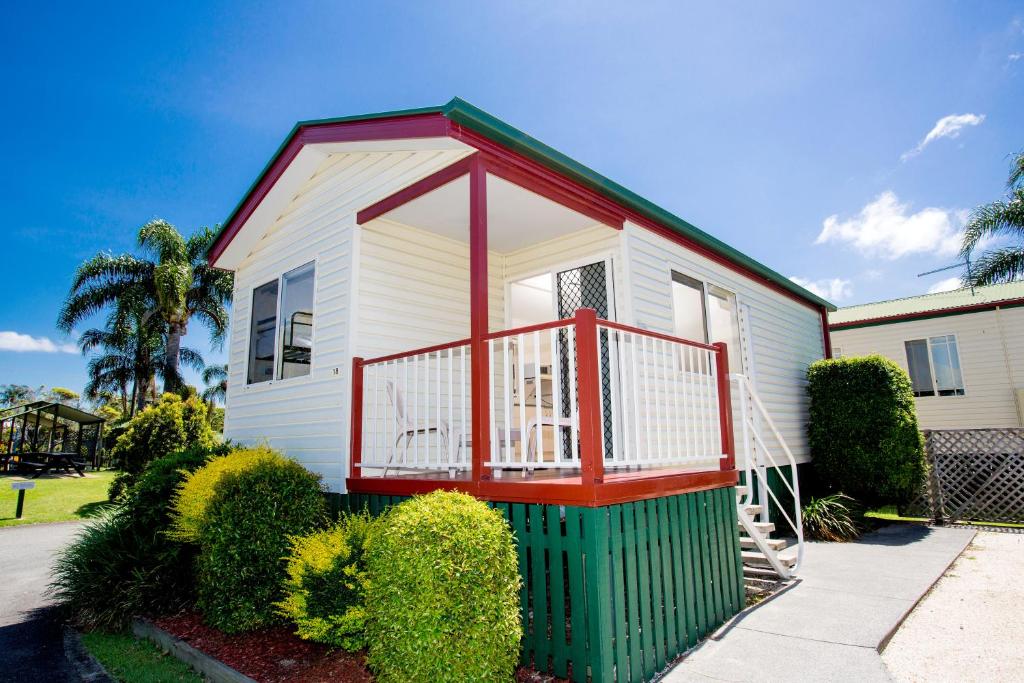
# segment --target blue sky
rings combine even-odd
[[[957,232],[968,209],[1001,195],[1011,153],[1024,147],[1024,9],[1019,2],[758,3],[438,2],[426,3],[167,3],[155,10],[127,5],[43,7],[39,2],[9,5],[0,29],[0,62],[4,85],[0,119],[5,163],[0,168],[0,200],[6,299],[0,310],[0,382],[82,387],[86,362],[55,329],[56,314],[77,263],[101,250],[130,251],[139,225],[159,215],[187,231],[224,220],[296,120],[440,104],[457,94],[642,194],[788,276],[808,282],[841,305],[923,293],[953,273],[917,278],[916,273],[953,263]],[[187,339],[213,362],[223,358],[196,324]]]

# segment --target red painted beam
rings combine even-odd
[[[490,153],[486,153],[485,160],[487,171],[522,188],[535,193],[590,218],[595,221],[616,229],[622,229],[624,222],[621,211],[614,211],[615,207],[608,207],[597,203],[590,197],[585,197],[578,192],[578,188],[572,188],[561,182],[555,182],[552,174],[540,174],[535,171],[526,171]]]
[[[469,173],[473,155],[460,160],[367,207],[357,213],[357,224],[362,225],[391,211],[415,199],[447,184]]]
[[[479,482],[461,480],[394,478],[350,478],[345,481],[349,493],[407,496],[424,494],[436,490],[456,490],[490,501],[597,507],[737,485],[738,475],[735,470],[722,471],[684,472],[677,470],[657,470],[645,472],[609,475],[609,479],[591,487],[583,485],[580,477],[568,477],[563,479],[542,481],[521,481],[485,480]]]
[[[579,416],[579,446],[583,485],[592,485],[603,481],[604,474],[603,421],[601,401],[601,377],[598,359],[598,340],[596,310],[588,308],[576,310],[576,352]]]
[[[352,364],[352,384],[350,437],[350,477],[357,478],[362,477],[360,467],[362,443],[363,411],[364,392],[363,381],[363,362],[361,358],[354,356]]]
[[[471,157],[469,173],[470,193],[469,239],[470,263],[470,315],[472,416],[472,478],[478,482],[485,478],[483,462],[490,459],[489,372],[489,360],[487,336],[489,329],[488,234],[487,215],[486,172],[480,156]]]
[[[721,470],[735,470],[735,452],[731,397],[730,392],[729,363],[726,342],[717,342],[713,345],[716,349],[716,357],[719,412],[722,447],[723,453],[726,457],[721,463]]]
[[[828,311],[822,306],[820,310],[822,330],[823,344],[824,358],[828,359],[832,358],[832,349],[831,338],[828,321]]]

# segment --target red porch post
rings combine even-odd
[[[592,486],[603,481],[603,450],[602,446],[603,426],[601,399],[601,380],[598,359],[598,334],[595,309],[584,308],[576,310],[576,352],[579,416],[579,441],[582,481],[585,486]]]
[[[488,310],[488,268],[486,171],[479,153],[471,159],[469,170],[470,196],[469,238],[470,252],[470,322],[472,414],[471,418],[472,440],[472,477],[474,482],[491,478],[483,472],[483,463],[490,453],[489,410],[489,357],[487,335],[489,331]]]
[[[716,349],[717,382],[721,436],[723,453],[726,457],[722,461],[721,470],[731,470],[735,468],[735,452],[731,401],[730,390],[729,365],[726,342],[717,342],[713,344]]]
[[[351,429],[350,474],[351,478],[361,478],[361,471],[360,467],[362,444],[363,410],[363,366],[363,358],[354,356],[352,366],[352,383],[351,418],[350,431]]]

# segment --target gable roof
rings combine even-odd
[[[981,287],[961,289],[841,308],[829,314],[829,328],[835,330],[878,325],[917,319],[922,319],[963,314],[1000,307],[1007,307],[1024,305],[1024,281],[1006,283]]]
[[[797,284],[793,281],[677,216],[562,153],[457,97],[442,106],[412,109],[325,119],[301,121],[297,123],[222,226],[211,246],[211,254],[224,238],[234,235],[234,224],[249,199],[258,189],[279,158],[301,129],[319,126],[405,117],[439,115],[579,183],[619,204],[623,207],[692,241],[804,300],[830,311],[837,310],[834,305]]]

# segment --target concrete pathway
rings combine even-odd
[[[81,522],[29,525],[0,528],[0,682],[34,680],[58,683],[77,680],[64,655],[62,627],[49,608],[44,592],[50,581],[50,574],[56,551],[70,541],[81,527]]]
[[[878,652],[909,612],[975,536],[974,530],[955,528],[931,528],[913,525],[892,525],[867,535],[854,544],[808,543],[798,581],[763,604],[738,616],[676,666],[663,680],[673,682],[696,680],[737,681],[892,681]]]
[[[882,658],[895,680],[900,682],[935,681],[1019,681],[1024,679],[1024,648],[1021,643],[1020,620],[1024,610],[1024,588],[1019,579],[1024,573],[1024,532],[1016,531],[979,531],[970,545],[915,609],[885,648]]]

